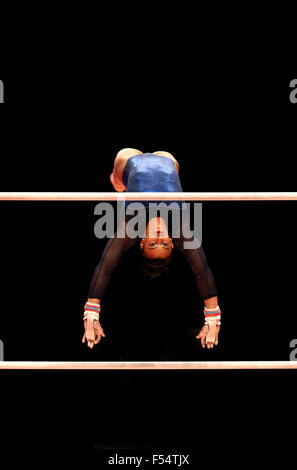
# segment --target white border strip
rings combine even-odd
[[[136,200],[141,201],[145,200],[156,201],[160,200],[175,201],[179,200],[190,201],[282,201],[297,200],[297,192],[181,192],[155,192],[151,193],[127,192],[120,193],[114,192],[0,192],[0,201],[91,201],[107,201]]]
[[[5,370],[26,369],[35,370],[39,369],[46,370],[223,370],[256,369],[297,369],[297,361],[243,361],[201,362],[117,362],[29,362],[14,362],[4,361],[0,363],[0,370]]]

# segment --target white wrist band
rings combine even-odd
[[[221,325],[220,319],[221,321],[221,315],[218,315],[213,318],[209,317],[205,317],[205,324],[212,325],[212,324]]]

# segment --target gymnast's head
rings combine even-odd
[[[141,240],[140,247],[143,256],[144,266],[143,272],[146,277],[150,277],[151,279],[160,275],[166,271],[171,260],[172,256],[173,244],[172,240],[169,236],[167,226],[164,220],[160,217],[155,217],[150,220],[146,228],[146,236]]]

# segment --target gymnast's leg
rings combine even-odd
[[[143,153],[137,149],[129,148],[124,148],[117,153],[114,163],[114,168],[112,173],[110,176],[110,180],[114,188],[118,192],[122,192],[126,189],[122,181],[122,176],[128,159],[136,155],[142,155]]]
[[[166,151],[156,151],[158,152],[153,152],[153,156],[154,155],[164,156],[171,159],[175,164],[177,169],[177,173],[179,174],[180,167],[178,162],[172,154]]]

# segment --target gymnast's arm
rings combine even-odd
[[[116,233],[114,238],[110,239],[107,244],[99,262],[95,269],[90,285],[88,295],[88,302],[91,302],[100,304],[101,300],[110,280],[113,271],[119,262],[124,253],[133,246],[136,241],[136,238],[128,238],[126,235],[125,238],[118,238]]]
[[[177,238],[173,238],[174,245],[184,254],[194,274],[196,283],[206,308],[215,308],[218,304],[217,292],[214,277],[208,265],[204,251],[199,241],[193,237],[191,238],[185,238],[181,229],[181,235]],[[199,247],[195,248],[186,247],[189,242],[193,243],[195,239]]]
[[[87,342],[88,347],[92,349],[105,335],[102,327],[100,323],[100,304],[101,300],[110,280],[113,271],[119,262],[124,253],[136,242],[136,238],[131,238],[127,236],[126,225],[129,219],[127,216],[123,223],[125,227],[122,225],[113,238],[108,241],[100,260],[96,267],[89,287],[88,298],[84,308],[84,327],[85,331],[82,340],[83,343]]]
[[[209,349],[214,347],[214,345],[218,345],[218,336],[220,328],[220,309],[218,305],[217,291],[213,275],[208,265],[205,254],[200,242],[190,230],[189,221],[189,213],[185,214],[186,220],[182,217],[179,229],[179,233],[172,233],[172,237],[175,245],[185,256],[194,274],[197,286],[205,305],[204,309],[205,323],[195,339],[201,339],[201,344],[203,348],[207,347]]]

